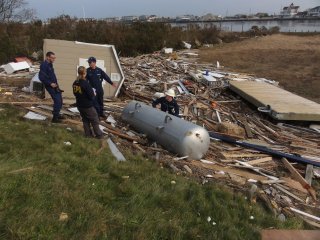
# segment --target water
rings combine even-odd
[[[239,32],[246,31],[250,30],[253,26],[263,27],[264,26],[268,29],[272,27],[279,27],[281,32],[320,32],[320,19],[297,19],[293,20],[287,19],[278,20],[274,19],[275,20],[252,20],[248,21],[244,20],[244,21],[239,20],[233,21],[217,21],[205,22],[179,23],[180,22],[170,23],[173,27],[181,27],[186,29],[189,24],[196,24],[202,28],[207,28],[213,26],[215,26],[222,30],[226,31]]]

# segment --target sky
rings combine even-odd
[[[137,16],[142,15],[153,15],[169,17],[179,16],[189,14],[200,16],[210,13],[222,16],[240,14],[247,14],[261,12],[265,12],[270,14],[279,13],[281,8],[290,5],[292,2],[296,5],[300,6],[300,11],[313,7],[320,6],[320,0],[247,0],[111,0],[37,0],[26,0],[29,8],[35,9],[37,13],[37,17],[43,20],[64,14],[77,17],[99,18],[129,16],[133,15]]]

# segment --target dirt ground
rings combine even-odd
[[[320,35],[310,36],[295,36],[278,34],[270,36],[260,37],[239,42],[217,45],[210,49],[202,49],[200,52],[201,60],[205,62],[214,62],[219,61],[221,65],[226,67],[230,70],[246,73],[251,73],[258,77],[262,77],[278,81],[285,89],[314,101],[320,103]]]

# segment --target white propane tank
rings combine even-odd
[[[123,110],[122,115],[122,119],[138,131],[147,135],[148,138],[158,143],[169,151],[177,154],[180,156],[188,156],[188,159],[200,160],[209,149],[210,139],[209,135],[206,129],[197,125],[156,109],[141,102],[135,101],[131,101]]]

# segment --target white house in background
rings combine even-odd
[[[309,16],[320,17],[320,6],[318,6],[313,8],[312,8],[308,10],[308,14]]]
[[[284,7],[282,11],[280,12],[280,16],[283,17],[292,17],[296,15],[297,15],[299,8],[299,6],[295,6],[293,3],[287,7]]]

